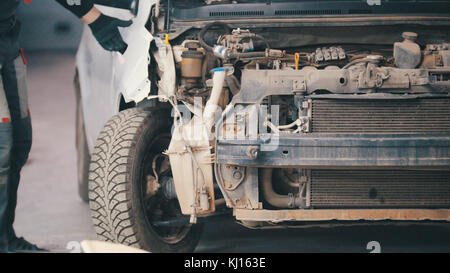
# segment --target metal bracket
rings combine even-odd
[[[312,119],[312,100],[310,99],[304,99],[304,97],[300,96],[296,96],[295,99],[295,103],[298,109],[299,113],[299,120],[301,121],[301,125],[299,127],[298,132],[306,133],[310,132],[311,128],[310,124]]]
[[[301,204],[300,208],[304,209],[305,208],[309,208],[310,206],[310,195],[311,175],[311,170],[307,170],[303,169],[301,171],[301,175],[299,178],[300,182],[299,191],[299,195],[301,199]]]

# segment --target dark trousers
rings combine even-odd
[[[13,226],[17,201],[17,193],[20,177],[20,171],[26,162],[31,147],[32,137],[31,121],[29,114],[26,83],[26,66],[20,56],[14,60],[0,63],[0,250],[6,248],[9,241],[16,237]]]

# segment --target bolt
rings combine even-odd
[[[252,159],[255,160],[258,156],[259,151],[259,147],[257,146],[250,146],[249,148],[248,146],[247,152],[247,156]]]
[[[233,178],[237,180],[241,179],[242,177],[242,173],[239,171],[235,171],[233,174]]]

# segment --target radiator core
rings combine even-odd
[[[450,171],[420,171],[398,170],[311,170],[310,199],[310,203],[312,208],[377,208],[381,207],[386,208],[450,208]]]
[[[312,111],[312,121],[311,132],[316,133],[359,133],[382,134],[421,134],[426,133],[441,134],[450,133],[450,99],[444,98],[438,99],[403,99],[389,100],[381,99],[363,100],[359,99],[355,100],[347,99],[319,99],[313,100]]]

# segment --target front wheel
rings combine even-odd
[[[99,135],[91,160],[89,178],[89,199],[92,217],[97,235],[102,239],[143,249],[152,252],[192,252],[199,241],[203,225],[192,225],[179,219],[187,219],[182,215],[176,195],[172,192],[163,189],[172,187],[165,185],[171,182],[172,172],[167,156],[163,152],[167,149],[170,142],[170,133],[171,123],[170,112],[161,109],[155,110],[148,110],[137,108],[132,108],[121,112],[110,120]]]

